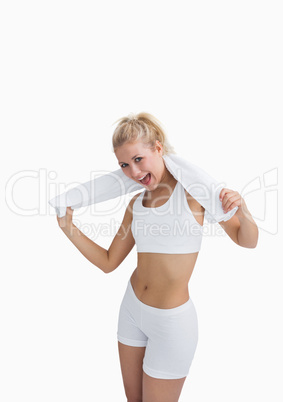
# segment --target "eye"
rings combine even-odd
[[[138,159],[141,160],[141,159],[144,159],[142,157],[137,157],[137,158],[135,158],[136,161]],[[124,168],[123,165],[125,165],[125,164],[122,164],[120,165],[121,166],[121,168]],[[138,161],[139,163],[140,161]],[[126,165],[127,165],[127,164]]]

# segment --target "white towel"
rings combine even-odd
[[[201,168],[182,157],[176,154],[171,153],[162,157],[168,170],[181,185],[186,189],[188,193],[200,203],[205,209],[205,217],[207,221],[211,223],[229,220],[236,212],[239,207],[235,207],[228,212],[224,213],[219,195],[224,185],[217,181]],[[137,190],[146,190],[143,185],[127,177],[121,168],[112,172],[84,183],[53,198],[48,203],[55,208],[58,217],[63,217],[66,213],[66,207],[70,206],[73,209],[75,209],[115,198]]]

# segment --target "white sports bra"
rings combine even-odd
[[[197,222],[188,204],[184,187],[177,181],[174,189],[169,199],[162,205],[156,208],[146,207],[142,206],[145,190],[137,197],[133,205],[133,217],[131,225],[131,230],[137,246],[137,252],[144,252],[171,254],[184,254],[198,252],[201,246],[203,226]]]

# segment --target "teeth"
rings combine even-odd
[[[147,174],[143,177],[138,180],[142,180],[145,176],[146,177]]]

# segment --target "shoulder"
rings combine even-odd
[[[128,204],[126,209],[125,214],[129,219],[132,219],[133,206],[135,201],[143,192],[144,191],[140,192],[134,195],[130,200]]]
[[[132,206],[135,201],[144,191],[142,191],[134,195],[131,199],[129,203],[129,205],[132,204]]]

